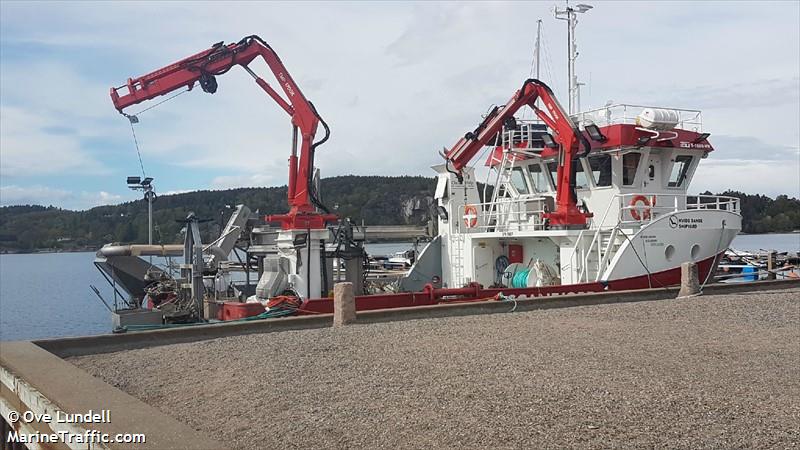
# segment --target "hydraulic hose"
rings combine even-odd
[[[325,134],[320,140],[311,145],[307,169],[308,173],[307,182],[307,192],[311,203],[326,213],[330,213],[329,208],[320,201],[317,196],[314,187],[313,179],[314,159],[315,152],[317,148],[328,140],[330,136],[330,129],[328,125],[317,111],[312,102],[307,101],[313,112],[324,128]],[[252,41],[256,41],[274,53],[275,57],[279,59],[277,55],[267,42],[258,35],[249,35],[240,40],[238,44],[246,46]]]

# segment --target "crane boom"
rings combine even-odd
[[[182,88],[192,89],[197,82],[205,93],[215,93],[217,89],[216,76],[224,74],[235,65],[240,65],[251,75],[259,86],[290,116],[293,129],[293,145],[289,161],[288,202],[290,210],[287,214],[268,216],[266,220],[280,222],[284,229],[324,228],[327,221],[336,220],[336,215],[317,213],[318,207],[327,213],[327,209],[317,199],[313,189],[313,163],[315,149],[329,138],[330,130],[317,112],[314,106],[303,94],[275,52],[264,40],[257,36],[247,36],[238,42],[229,44],[217,43],[210,48],[172,64],[137,78],[130,78],[124,86],[111,88],[110,95],[115,108],[125,116],[124,109]],[[247,65],[260,56],[273,73],[285,94],[286,99],[264,80],[253,72]],[[325,130],[325,136],[317,142],[313,142],[320,122]],[[297,139],[298,131],[300,135],[300,148],[298,161]]]
[[[492,142],[507,122],[512,120],[515,113],[525,105],[531,107],[537,115],[554,133],[553,140],[559,145],[557,150],[546,149],[541,153],[544,158],[558,153],[559,159],[557,174],[556,210],[545,216],[554,228],[576,228],[585,227],[587,219],[593,214],[578,210],[575,189],[575,170],[578,163],[577,158],[584,156],[590,151],[590,145],[555,97],[551,89],[544,83],[535,79],[528,79],[503,107],[494,107],[474,131],[469,132],[444,154],[446,161],[458,175],[483,147]],[[546,111],[535,106],[538,99],[545,107]],[[581,145],[585,150],[579,153]]]

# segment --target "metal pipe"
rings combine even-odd
[[[307,239],[306,243],[307,247],[307,251],[306,266],[307,264],[306,273],[307,271],[306,278],[307,294],[306,298],[308,299],[311,298],[311,237],[311,230],[309,227],[307,230]]]
[[[152,216],[152,206],[153,196],[149,194],[152,192],[152,187],[148,188],[148,195],[146,195],[148,203],[148,244],[152,246],[152,235],[153,231]]]

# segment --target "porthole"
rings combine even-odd
[[[671,261],[674,255],[675,251],[675,249],[673,245],[667,245],[665,249],[665,256],[667,260],[667,261]]]
[[[700,253],[700,247],[698,244],[694,244],[691,248],[691,258],[696,261]]]

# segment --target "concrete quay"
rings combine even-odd
[[[800,444],[796,423],[800,417],[800,284],[794,280],[705,286],[703,295],[675,300],[677,288],[537,298],[512,302],[467,303],[359,313],[354,323],[334,329],[332,315],[305,317],[126,334],[0,344],[3,416],[10,410],[53,408],[73,413],[108,409],[113,419],[110,424],[91,424],[107,433],[146,433],[146,444],[111,444],[91,448],[128,448],[419,447],[595,447],[602,446],[739,447],[782,447]]]

